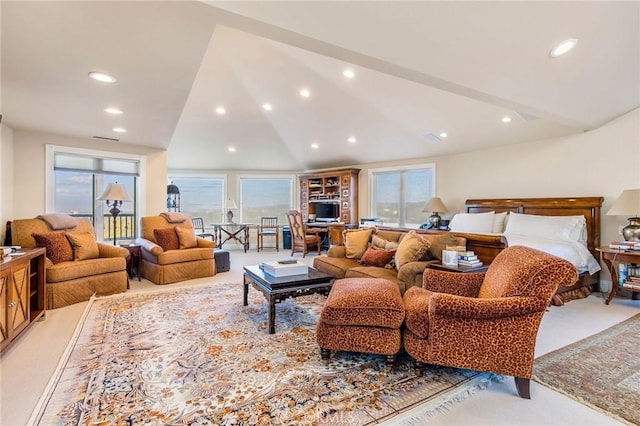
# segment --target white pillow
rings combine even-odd
[[[505,228],[505,221],[507,217],[507,212],[503,212],[501,213],[495,213],[493,221],[492,233],[497,234],[501,234],[504,232]]]
[[[490,212],[482,213],[457,213],[452,219],[449,225],[450,230],[454,232],[490,234],[493,230],[495,211]]]
[[[583,240],[586,226],[586,219],[582,216],[547,216],[511,213],[504,233],[528,236],[533,236],[552,240],[578,242]]]

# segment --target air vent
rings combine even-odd
[[[92,136],[92,138],[96,139],[112,141],[117,142],[120,140],[116,138],[105,137],[99,136]]]
[[[540,118],[538,117],[533,115],[518,111],[516,111],[516,114],[526,121],[532,121],[537,120]]]
[[[438,136],[433,133],[429,133],[424,135],[424,138],[428,141],[433,143],[437,143],[443,141]]]

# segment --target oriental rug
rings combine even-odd
[[[242,284],[216,284],[160,292],[123,295],[92,299],[58,368],[32,417],[29,424],[150,424],[310,425],[319,424],[352,425],[373,424],[413,408],[403,421],[415,423],[417,418],[431,416],[502,377],[473,371],[433,367],[417,377],[408,358],[402,358],[395,369],[389,372],[380,356],[337,352],[328,365],[322,363],[315,339],[315,325],[326,297],[314,295],[285,300],[276,306],[276,334],[267,334],[267,304],[261,294],[250,289],[249,306],[242,306]]]
[[[534,366],[534,379],[543,384],[624,423],[636,425],[640,424],[640,313],[629,319],[594,335],[535,359]]]

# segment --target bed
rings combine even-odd
[[[509,212],[530,215],[555,216],[584,216],[586,223],[586,233],[584,244],[586,248],[596,262],[600,255],[595,249],[600,246],[600,232],[601,208],[604,197],[573,197],[569,198],[521,198],[499,199],[470,199],[465,202],[465,213],[484,213],[491,212],[500,213]],[[511,245],[516,244],[529,245],[508,235],[488,233],[484,234],[452,232],[467,239],[467,250],[473,250],[481,261],[488,265],[500,251],[509,245],[508,238],[512,238]],[[553,299],[554,305],[561,305],[567,301],[588,296],[593,291],[599,291],[599,277],[599,264],[597,268],[591,267],[581,272],[578,282],[572,286],[559,288]]]

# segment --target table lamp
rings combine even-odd
[[[113,217],[113,244],[116,245],[116,238],[117,234],[116,232],[117,216],[120,212],[118,207],[122,205],[123,201],[131,201],[131,200],[125,189],[124,185],[116,182],[114,183],[109,183],[106,189],[98,199],[99,200],[105,200],[108,207],[112,207],[109,211]],[[110,200],[113,203],[110,205]]]
[[[624,190],[607,213],[607,215],[628,216],[629,224],[622,229],[622,234],[625,240],[628,241],[640,242],[640,189],[631,189],[627,190]]]
[[[228,223],[233,223],[233,219],[234,213],[233,215],[232,209],[237,209],[237,206],[235,200],[229,198],[226,203],[225,208],[228,210],[226,214]]]
[[[448,210],[439,197],[432,197],[427,203],[422,211],[423,212],[430,212],[432,213],[428,220],[431,228],[439,229],[438,228],[440,224],[441,217],[437,214]]]

